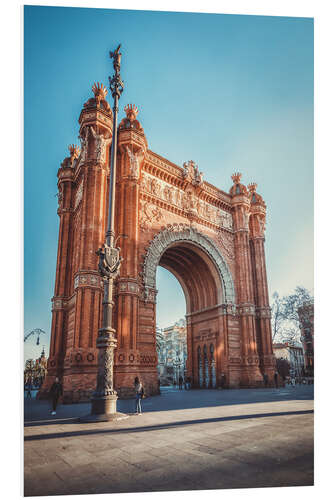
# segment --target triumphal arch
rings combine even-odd
[[[192,160],[176,165],[149,149],[144,130],[138,118],[138,108],[128,104],[118,130],[115,213],[117,244],[123,258],[114,293],[113,321],[117,338],[114,363],[115,387],[120,397],[132,396],[134,376],[140,375],[148,394],[156,394],[158,390],[156,338],[156,270],[159,265],[171,271],[180,282],[186,298],[187,341],[188,353],[186,372],[195,387],[218,387],[223,376],[225,387],[253,387],[262,385],[264,372],[272,379],[274,367],[264,246],[266,206],[254,183],[246,186],[241,183],[241,173],[233,173],[230,191],[225,192],[204,180],[204,175]],[[107,90],[103,85],[94,84],[92,97],[84,104],[79,119],[81,146],[69,145],[70,156],[63,161],[58,172],[58,213],[60,220],[55,288],[52,304],[52,326],[48,373],[42,392],[47,390],[57,375],[63,380],[65,402],[87,400],[96,387],[97,360],[96,337],[101,324],[103,286],[99,272],[97,250],[102,246],[106,232],[110,146],[112,135],[112,111],[106,99]]]

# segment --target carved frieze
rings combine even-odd
[[[140,228],[145,232],[152,228],[153,224],[162,221],[163,215],[161,209],[153,204],[146,202],[140,202],[140,214],[139,218],[140,222]]]
[[[141,191],[150,194],[159,199],[167,202],[167,204],[175,206],[191,215],[195,215],[217,226],[221,226],[228,230],[232,230],[233,224],[231,214],[199,198],[196,193],[193,187],[185,191],[155,177],[147,172],[142,172],[141,185],[140,184]]]

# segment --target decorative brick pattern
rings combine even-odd
[[[115,354],[115,387],[120,397],[133,397],[133,378],[138,375],[142,378],[147,394],[154,394],[158,392],[156,341],[156,266],[161,265],[172,270],[181,282],[186,297],[187,347],[188,355],[186,373],[197,387],[208,375],[219,385],[222,372],[225,377],[225,385],[231,387],[249,387],[262,385],[264,372],[273,378],[274,364],[271,337],[270,314],[264,249],[266,206],[254,183],[247,187],[241,184],[241,173],[232,175],[233,184],[229,194],[206,182],[194,161],[186,161],[181,168],[149,150],[143,128],[137,118],[138,108],[126,107],[126,114],[134,114],[132,121],[126,116],[119,125],[115,208],[116,234],[122,260],[119,278],[115,284],[113,324],[118,339]],[[45,381],[45,392],[58,374],[63,380],[66,401],[88,400],[96,386],[97,360],[96,337],[101,324],[103,289],[98,270],[97,250],[104,242],[108,209],[108,177],[109,151],[107,147],[112,137],[112,112],[104,96],[105,88],[100,84],[93,86],[94,96],[85,103],[79,118],[81,149],[72,144],[71,156],[63,161],[58,172],[60,226],[54,298],[52,304],[52,327],[48,377]]]

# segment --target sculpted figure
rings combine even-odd
[[[126,146],[126,148],[130,161],[130,175],[136,178],[138,178],[139,174],[139,164],[138,155],[136,155],[130,150],[128,146]]]
[[[99,162],[105,163],[106,159],[106,147],[110,144],[112,139],[111,138],[107,139],[106,139],[103,134],[98,134],[90,125],[90,130],[92,134],[95,139],[96,147],[96,160]]]
[[[160,194],[160,185],[157,180],[153,178],[151,181],[151,191],[153,195],[159,196]]]
[[[87,158],[88,150],[88,140],[89,128],[85,126],[83,134],[82,134],[79,138],[81,142],[81,152],[79,164],[83,163]]]

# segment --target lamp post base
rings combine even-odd
[[[116,411],[117,394],[108,396],[92,398],[91,414],[83,417],[80,417],[80,421],[85,423],[92,422],[98,422],[117,421],[125,419],[129,417],[127,414],[121,413]]]

